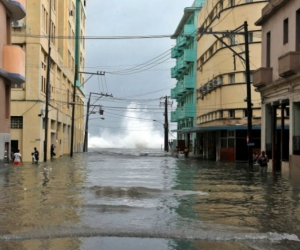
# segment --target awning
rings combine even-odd
[[[202,127],[198,127],[186,128],[178,130],[172,130],[172,132],[187,133],[193,133],[211,131],[230,130],[248,130],[248,127],[246,126],[236,125],[238,126],[216,126]],[[261,126],[252,126],[252,130],[261,130]],[[289,129],[289,126],[285,126],[284,129]],[[281,127],[277,125],[277,129],[281,129]]]

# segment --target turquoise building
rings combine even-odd
[[[176,46],[172,48],[171,55],[172,58],[176,59],[176,65],[171,70],[171,77],[177,80],[176,86],[171,91],[171,98],[177,100],[177,107],[175,111],[171,112],[171,122],[177,122],[177,140],[185,140],[185,145],[189,145],[190,152],[194,152],[196,134],[185,133],[184,131],[194,127],[196,127],[196,77],[197,63],[196,65],[197,55],[197,17],[206,0],[195,0],[193,5],[184,9],[184,14],[175,32],[171,37],[172,39],[176,39]]]

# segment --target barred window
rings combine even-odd
[[[23,117],[21,116],[11,116],[11,129],[23,129]]]

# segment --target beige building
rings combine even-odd
[[[11,23],[19,20],[25,17],[26,13],[26,0],[16,0],[12,1],[8,0],[0,0],[0,72],[0,164],[4,162],[8,164],[10,157],[10,150],[11,146],[10,143],[11,139],[10,134],[10,110],[11,88],[15,85],[22,84],[25,80],[25,53],[21,47],[12,45],[11,42]]]
[[[245,0],[240,1],[228,0],[208,0],[199,14],[198,19],[198,24],[199,32],[197,46],[197,97],[196,116],[197,128],[195,131],[197,134],[197,145],[199,153],[205,158],[218,160],[239,161],[248,161],[247,130],[247,119],[248,115],[247,106],[247,101],[245,60],[245,41],[243,25],[247,20],[249,33],[248,38],[250,54],[250,58],[251,82],[252,80],[252,71],[260,67],[261,63],[261,30],[254,23],[260,15],[262,8],[266,5],[266,1],[261,1],[255,0],[251,1]],[[253,141],[258,151],[260,147],[261,102],[259,93],[255,92],[253,87],[251,88],[253,117],[252,121],[253,127]],[[220,32],[216,33],[207,34],[207,32]]]
[[[300,1],[296,0],[271,0],[263,9],[260,17],[256,24],[262,27],[262,67],[254,72],[254,80],[253,84],[261,94],[262,102],[262,148],[268,152],[272,159],[272,163],[273,171],[281,170],[281,165],[282,161],[289,160],[290,170],[295,173],[300,170],[300,84]]]
[[[11,120],[11,140],[12,150],[19,148],[25,161],[31,161],[31,153],[36,146],[40,153],[40,161],[43,161],[44,149],[45,127],[45,107],[49,49],[48,39],[50,36],[51,58],[50,69],[49,108],[47,151],[47,158],[50,159],[50,147],[53,143],[56,147],[56,157],[70,153],[73,94],[73,87],[75,67],[75,38],[76,4],[75,0],[62,1],[58,0],[27,0],[27,14],[25,18],[17,22],[13,23],[12,34],[12,40],[13,44],[18,45],[26,52],[26,82],[12,85]],[[75,108],[74,145],[74,152],[82,151],[84,131],[84,94],[82,86],[79,84],[84,82],[84,76],[79,73],[79,80],[77,84]],[[79,36],[85,36],[85,23],[86,17],[84,0],[80,0],[80,32]],[[84,39],[80,39],[79,46],[80,55],[79,64],[79,71],[84,68],[85,56],[85,44]]]

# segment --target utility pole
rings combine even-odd
[[[48,144],[48,127],[49,107],[49,101],[50,83],[50,79],[51,59],[51,28],[52,0],[50,0],[49,3],[49,25],[48,44],[48,58],[47,63],[48,69],[47,67],[47,72],[46,79],[47,77],[46,86],[46,91],[45,110],[45,116],[44,120],[45,124],[45,128],[44,133],[45,131],[44,138],[44,162],[48,161],[47,160]]]
[[[168,105],[170,105],[173,103],[168,101],[168,100],[170,97],[171,96],[166,96],[164,97],[159,98],[161,99],[165,99],[163,103],[162,101],[159,106],[164,105],[165,110],[164,114],[165,118],[164,127],[164,150],[165,152],[169,152],[168,135],[169,131],[168,116]]]
[[[249,43],[248,38],[249,40],[248,29],[248,25],[246,20],[244,23],[244,27],[245,47],[245,63],[246,71],[247,91],[247,110],[248,116],[247,114],[248,124],[248,141],[249,139],[248,147],[248,151],[249,169],[253,171],[253,150],[252,131],[252,110],[251,87],[250,72],[250,68],[249,49]]]
[[[112,97],[112,95],[105,94],[101,93],[96,93],[90,92],[88,101],[87,106],[86,120],[85,127],[85,132],[84,141],[83,152],[88,152],[88,124],[90,112],[90,110],[89,112],[90,106],[99,106],[100,108],[100,105],[90,105],[90,101],[91,97],[92,94],[99,95],[100,95],[100,98],[104,96],[108,97]],[[100,115],[102,115],[101,112]]]
[[[246,22],[245,20],[244,24],[233,31],[220,31],[214,32],[210,29],[209,31],[205,30],[200,30],[198,31],[200,35],[205,34],[213,34],[223,45],[234,53],[234,55],[238,56],[239,58],[245,62],[246,83],[247,87],[246,86],[247,92],[247,113],[248,113],[247,117],[248,119],[247,134],[248,142],[247,140],[248,152],[248,165],[250,170],[253,170],[253,152],[252,154],[254,144],[252,140],[252,106],[251,93],[250,70],[249,47],[249,40],[248,42],[249,36],[247,20]],[[242,53],[238,53],[225,43],[222,39],[217,36],[217,34],[224,35],[222,36],[239,35],[244,35],[245,41],[245,58],[243,58],[240,54]],[[240,32],[241,29],[244,29],[244,32]]]
[[[165,116],[164,131],[164,148],[165,152],[169,152],[168,143],[168,98],[169,97],[165,96]]]
[[[80,23],[80,1],[82,0],[76,0],[76,7],[75,5],[76,10],[76,14],[75,33],[75,67],[73,91],[73,101],[72,116],[71,135],[70,155],[70,157],[73,157],[73,153],[74,135],[74,128],[75,112],[76,96],[76,92],[78,77],[79,57],[79,43]]]

